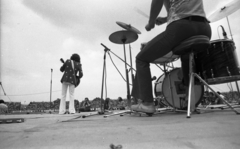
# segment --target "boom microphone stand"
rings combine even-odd
[[[111,50],[109,49],[101,43],[102,47],[103,45],[105,49],[104,50],[103,65],[102,81],[101,95],[100,104],[100,112],[97,113],[102,114],[104,114],[105,109],[104,109],[102,101],[103,101],[103,94],[104,82],[105,78],[106,66],[106,55],[107,51]]]

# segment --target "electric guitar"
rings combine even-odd
[[[80,83],[80,77],[75,75],[76,81],[76,86],[75,84],[76,88]],[[64,64],[65,62],[61,57],[60,61]]]

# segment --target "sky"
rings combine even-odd
[[[0,92],[0,98],[8,102],[17,102],[28,103],[32,101],[51,101],[61,98],[61,85],[60,81],[62,74],[59,69],[62,65],[59,58],[68,59],[74,53],[78,53],[81,58],[82,67],[84,75],[79,86],[75,90],[75,99],[82,101],[86,97],[93,99],[100,96],[101,98],[104,48],[101,43],[108,47],[111,51],[110,54],[115,64],[125,78],[125,65],[118,57],[124,59],[124,54],[123,45],[114,43],[109,40],[109,36],[115,32],[125,30],[116,23],[117,21],[129,24],[141,31],[136,41],[126,46],[127,63],[130,64],[130,58],[132,58],[133,67],[135,70],[135,57],[139,51],[142,43],[147,42],[166,29],[166,24],[159,26],[148,32],[145,29],[148,19],[136,10],[140,10],[149,15],[151,0],[145,0],[138,1],[128,0],[36,0],[0,0],[1,4],[1,19],[0,80],[7,96],[5,96],[1,87]],[[126,83],[116,69],[110,59],[110,55],[106,54],[106,88],[103,89],[103,98],[108,97],[115,100],[119,97],[127,98],[127,88]],[[239,57],[240,53],[239,49],[240,45],[240,30],[239,26],[240,22],[240,9],[228,16],[233,39],[236,45],[237,57]],[[212,40],[223,39],[220,25],[224,26],[229,38],[231,38],[229,28],[226,17],[210,24],[212,29]],[[233,0],[203,0],[207,17]],[[230,84],[236,91],[236,82],[231,83],[211,86],[214,90],[224,92],[231,90]],[[151,63],[151,68],[152,76],[160,77],[163,73],[160,69]],[[173,63],[176,68],[181,66],[180,59]],[[164,8],[159,16],[166,16],[166,12]],[[50,94],[51,86],[52,79],[52,94]],[[132,56],[129,55],[130,47]]]

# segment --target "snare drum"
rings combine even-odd
[[[151,63],[163,65],[163,64],[172,62],[178,60],[179,56],[177,55],[175,55],[171,52],[173,51],[170,52],[163,56],[157,59],[152,62]],[[141,50],[146,46],[147,42],[143,43],[141,45]]]
[[[155,83],[155,89],[154,87],[155,95],[156,97],[163,96],[169,106],[174,107],[181,110],[186,110],[187,108],[186,99],[186,89],[188,88],[182,88],[180,87],[182,80],[182,72],[180,68],[176,68],[172,70],[166,75],[164,73],[163,75],[159,77]],[[195,106],[197,107],[199,104],[203,96],[204,90],[204,89],[203,85],[196,85],[194,86],[195,94],[195,102],[196,102]],[[169,80],[171,80],[172,91],[172,95],[171,96],[170,85]],[[172,98],[173,95],[173,100]],[[174,106],[173,104],[174,101]]]
[[[233,41],[228,39],[220,39],[222,40],[217,40],[211,41],[211,47],[206,50],[200,52],[195,55],[196,69],[196,73],[197,73],[209,84],[218,84],[236,81],[236,80],[240,80],[240,69],[235,49],[236,49],[235,45]]]

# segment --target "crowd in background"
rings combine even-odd
[[[21,104],[21,102],[4,102],[4,100],[1,100],[1,106],[4,105],[4,107],[7,107],[7,110],[2,110],[0,113],[12,113],[18,111],[23,111],[40,112],[44,112],[51,109],[56,111],[59,109],[60,103],[60,99],[55,99],[50,106],[50,102],[30,102],[29,104],[25,105],[26,104]],[[90,100],[86,97],[82,102],[79,102],[79,101],[75,99],[74,102],[74,106],[76,110],[76,112],[81,112],[94,111],[100,109],[101,102],[100,98],[96,98],[92,100]],[[102,104],[105,110],[124,110],[127,105],[127,100],[120,97],[117,99],[112,99],[108,98],[104,100],[102,100]],[[66,101],[66,107],[68,110],[69,106],[69,101]]]
[[[90,100],[86,97],[82,102],[79,102],[79,101],[75,99],[74,101],[74,105],[77,113],[82,112],[95,111],[101,108],[101,103],[102,101],[102,108],[103,106],[105,110],[122,110],[126,109],[127,105],[127,99],[123,99],[119,96],[118,99],[114,99],[106,98],[107,99],[100,101],[102,100],[98,97],[92,100]],[[50,109],[54,110],[58,110],[59,108],[60,103],[60,99],[57,99],[53,101],[50,106],[50,102],[31,102],[27,105],[21,104],[21,102],[4,102],[1,98],[0,102],[2,103],[0,103],[1,109],[0,107],[0,113],[11,113],[17,111],[24,111],[41,112],[45,112],[45,111]],[[205,91],[201,103],[203,105],[208,105],[223,104],[222,100],[219,99],[216,95],[211,92]],[[239,97],[237,93],[237,92],[222,93],[218,92],[219,93],[224,96],[225,100],[226,100],[230,103],[235,102],[239,102]],[[69,101],[66,101],[67,110],[69,107]],[[7,110],[1,110],[2,109],[6,109],[7,106]]]

